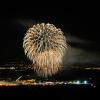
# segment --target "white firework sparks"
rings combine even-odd
[[[34,26],[27,31],[23,40],[23,46],[25,53],[29,59],[33,62],[33,69],[39,74],[37,75],[43,76],[45,77],[54,75],[55,74],[59,71],[60,68],[62,68],[62,60],[64,56],[67,46],[66,41],[66,39],[63,32],[62,33],[61,29],[57,28],[52,24],[46,23],[48,24],[43,23],[39,24],[33,25]]]

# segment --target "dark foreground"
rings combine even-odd
[[[94,87],[96,88],[86,85],[88,86],[80,85],[72,85],[62,86],[64,85],[60,86],[59,85],[55,86],[24,86],[20,85],[22,86],[14,86],[10,87],[10,86],[5,87],[7,86],[0,87],[0,97],[6,98],[7,97],[13,98],[13,100],[16,96],[17,98],[22,97],[24,97],[22,98],[29,97],[31,99],[32,96],[33,100],[34,100],[35,97],[36,100],[39,99],[39,98],[48,100],[49,99],[56,99],[65,100],[65,99],[67,100],[67,98],[83,99],[84,97],[84,99],[88,97],[91,98],[95,98],[96,100],[97,96],[98,98],[100,93],[99,89],[100,89],[99,87]]]

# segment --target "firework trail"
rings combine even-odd
[[[52,24],[46,23],[48,24],[43,23],[39,24],[33,25],[34,26],[27,31],[23,40],[23,46],[25,53],[29,59],[33,62],[33,69],[37,72],[39,76],[48,77],[46,76],[51,76],[57,73],[62,67],[62,60],[63,58],[67,47],[66,40],[65,36],[64,36],[62,31],[58,27],[58,29]]]

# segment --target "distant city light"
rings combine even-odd
[[[83,83],[86,84],[88,83],[86,79]]]
[[[13,85],[11,86],[16,85],[33,85],[37,86],[35,85],[40,86],[46,86],[53,85],[51,86],[60,85],[69,85],[67,84],[71,85],[75,84],[73,85],[89,85],[93,87],[95,87],[97,86],[92,83],[88,81],[90,80],[79,80],[65,81],[37,81],[36,79],[24,80],[19,80],[23,77],[21,76],[17,78],[16,81],[11,82],[7,81],[0,81],[0,86],[5,86],[3,85],[7,86],[6,85],[8,86]]]
[[[76,84],[80,84],[80,83],[79,79],[77,82],[76,80]]]

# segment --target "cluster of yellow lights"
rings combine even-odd
[[[86,85],[87,85],[87,84],[92,86],[96,86],[94,85],[90,82],[86,81],[88,80],[83,80],[82,82],[79,80],[65,81],[52,81],[54,82],[50,81],[42,81],[44,82],[38,81],[32,79],[30,80],[19,80],[12,82],[4,81],[0,81],[0,86],[13,86],[26,85],[40,86],[47,86],[52,85],[50,86],[61,85],[66,85],[70,84],[83,85],[81,84]]]

